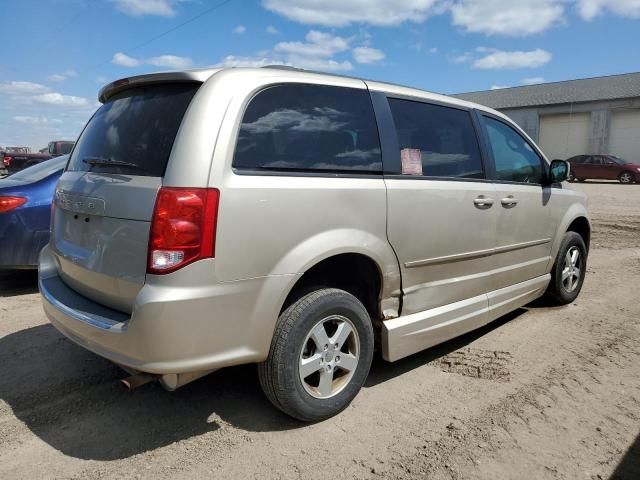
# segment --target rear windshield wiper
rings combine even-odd
[[[135,163],[118,160],[99,157],[86,157],[82,159],[82,162],[92,166],[99,166],[103,167],[108,166],[123,167],[134,168],[141,171],[146,171]]]

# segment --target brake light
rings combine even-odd
[[[4,155],[3,162],[6,167],[9,167],[11,165],[12,157],[10,156],[5,156]]]
[[[10,196],[0,196],[0,214],[13,210],[21,206],[27,202],[27,198],[22,197]]]
[[[194,188],[181,188],[163,187],[158,191],[150,232],[148,264],[148,273],[157,274],[169,273],[197,260],[204,258],[213,258],[215,254],[215,241],[219,194],[218,189]]]

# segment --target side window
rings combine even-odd
[[[469,112],[453,108],[413,101],[390,98],[389,103],[396,128],[401,155],[402,174],[441,177],[476,178],[485,178],[478,142],[472,120]]]
[[[366,90],[336,87],[292,84],[271,87],[259,93],[250,101],[243,118],[232,165],[237,169],[266,170],[282,170],[331,172],[342,171],[382,173],[380,146],[376,123],[370,96]]]
[[[504,123],[489,117],[483,116],[489,142],[493,155],[496,171],[496,176],[498,180],[537,184],[541,183],[543,174],[542,165],[542,160],[529,144],[516,130]]]

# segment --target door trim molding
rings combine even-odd
[[[429,265],[447,263],[476,258],[484,257],[531,247],[546,244],[551,242],[552,238],[545,238],[536,240],[518,243],[509,245],[457,254],[411,261],[404,263],[405,268],[414,268]]]

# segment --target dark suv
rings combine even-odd
[[[623,159],[610,155],[577,155],[566,160],[570,163],[570,167],[569,181],[583,181],[587,179],[595,179],[618,180],[620,183],[627,184],[640,181],[640,163],[633,163]]]

